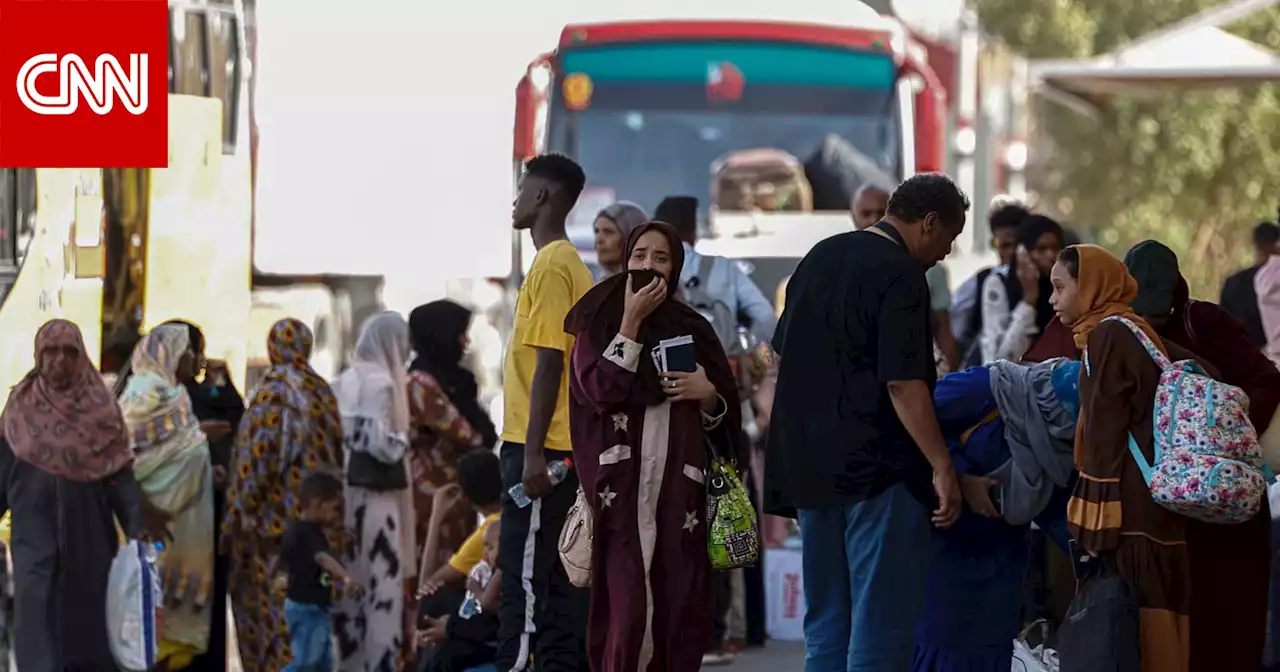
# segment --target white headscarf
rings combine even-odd
[[[393,311],[385,311],[374,315],[365,322],[355,347],[351,365],[339,378],[334,388],[342,414],[385,419],[393,433],[407,433],[410,425],[405,371],[411,350],[408,324],[400,314]],[[391,389],[390,406],[388,409],[385,391],[388,385]]]
[[[391,433],[398,436],[392,442],[402,451],[407,441],[410,424],[407,390],[406,370],[411,351],[409,326],[403,316],[393,311],[385,311],[374,315],[365,322],[357,341],[350,366],[333,386],[342,416],[353,416],[385,420]],[[400,491],[401,558],[416,556],[416,515],[413,498],[413,487]],[[405,578],[415,577],[418,563],[411,561],[400,564]],[[398,459],[402,460],[407,474],[411,473],[406,450]],[[386,391],[390,387],[390,408]],[[376,456],[385,461],[390,455]]]

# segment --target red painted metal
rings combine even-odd
[[[954,91],[957,85],[958,65],[958,55],[955,48],[949,44],[917,33],[913,31],[910,34],[912,40],[920,45],[924,49],[927,56],[927,64],[934,72],[947,91]]]
[[[517,160],[524,160],[532,156],[535,150],[533,134],[535,102],[535,98],[530,77],[526,74],[518,83],[515,91],[516,103],[514,125],[513,158]]]
[[[921,172],[942,172],[945,167],[946,156],[945,119],[947,104],[947,92],[934,71],[925,64],[913,58],[907,58],[904,62],[904,69],[907,73],[916,75],[924,79],[925,87],[916,95],[915,106],[916,171]]]
[[[812,24],[740,21],[648,21],[599,24],[569,25],[561,33],[560,48],[570,48],[583,45],[664,40],[710,40],[721,39],[800,42],[852,49],[880,49],[886,51],[891,50],[891,35],[889,31],[870,28],[847,28]]]
[[[543,54],[529,64],[525,75],[518,83],[515,92],[516,103],[514,123],[513,158],[522,161],[532,157],[537,153],[536,120],[538,108],[546,103],[548,91],[536,91],[531,78],[534,70],[547,64],[551,58],[552,54]]]

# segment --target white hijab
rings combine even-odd
[[[391,432],[406,434],[410,425],[405,371],[411,350],[408,324],[400,314],[393,311],[384,311],[374,315],[365,322],[357,341],[350,366],[339,378],[333,388],[343,415],[385,419]],[[391,390],[389,409],[385,393],[388,386]]]
[[[407,442],[410,425],[406,370],[411,350],[409,326],[403,316],[393,311],[384,311],[374,315],[365,322],[355,347],[351,365],[339,378],[333,387],[342,415],[385,419],[389,430]],[[400,564],[405,578],[416,576],[417,562],[412,561],[416,555],[416,516],[412,484],[400,493],[401,558],[410,559]],[[406,452],[402,458],[406,474],[412,474]],[[389,409],[386,392],[389,385],[391,391]]]

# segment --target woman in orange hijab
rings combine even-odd
[[[1174,344],[1161,341],[1153,328],[1134,313],[1129,303],[1137,296],[1137,283],[1120,260],[1095,245],[1076,245],[1064,249],[1051,273],[1052,304],[1061,322],[1072,330],[1075,346],[1084,351],[1085,365],[1080,384],[1081,414],[1077,427],[1075,454],[1080,476],[1067,510],[1070,530],[1080,547],[1112,568],[1130,584],[1139,608],[1141,667],[1144,672],[1190,672],[1193,646],[1231,647],[1231,641],[1207,642],[1193,635],[1193,619],[1204,633],[1210,632],[1209,623],[1230,614],[1192,614],[1190,596],[1194,580],[1196,590],[1231,590],[1228,577],[1194,574],[1188,558],[1188,527],[1199,524],[1156,504],[1128,447],[1130,434],[1149,461],[1153,458],[1152,408],[1161,372],[1148,348],[1177,360],[1195,357]]]

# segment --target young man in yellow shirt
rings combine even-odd
[[[513,208],[513,228],[530,231],[538,252],[519,292],[513,331],[504,367],[504,420],[500,455],[505,489],[521,483],[532,503],[522,508],[508,496],[503,498],[498,566],[501,574],[500,628],[497,667],[500,672],[525,670],[535,656],[539,672],[586,671],[585,639],[588,593],[571,585],[558,557],[558,538],[577,493],[578,479],[574,469],[557,486],[548,475],[548,465],[571,456],[568,408],[568,370],[573,337],[565,333],[564,322],[568,311],[594,283],[591,274],[566,234],[566,220],[585,184],[585,173],[571,158],[550,153],[527,161]]]

